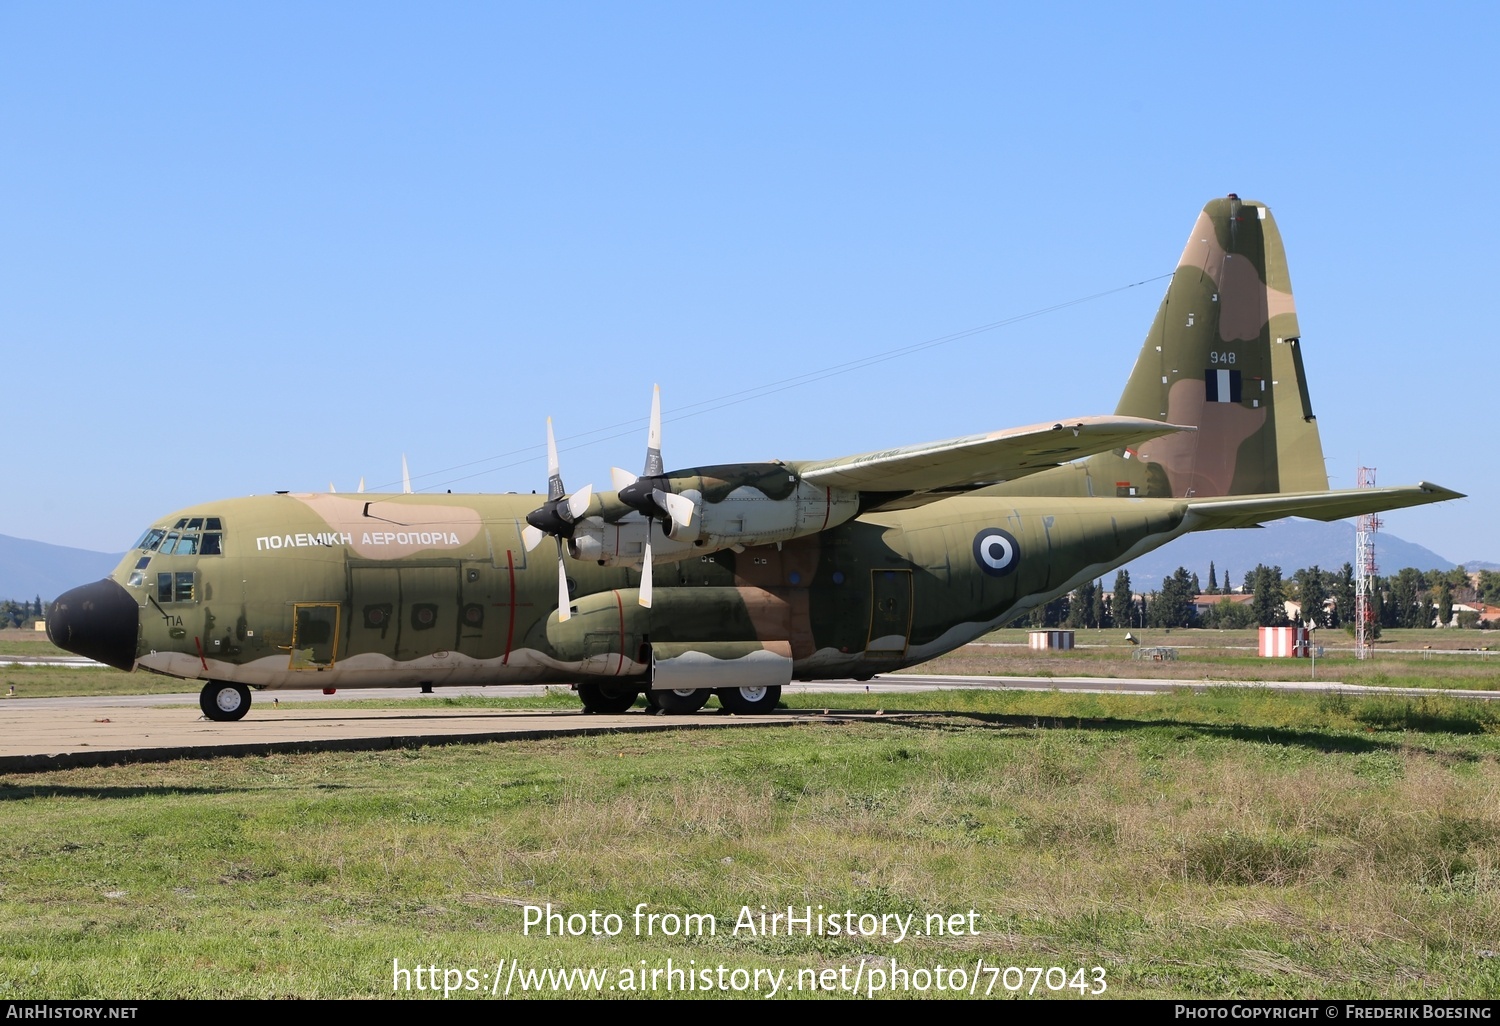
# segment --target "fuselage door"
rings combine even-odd
[[[906,569],[872,570],[872,605],[869,636],[865,651],[870,655],[899,657],[904,655],[908,646],[912,612],[912,572]]]
[[[334,664],[337,652],[340,606],[334,603],[296,603],[294,607],[294,621],[291,647],[290,670],[316,670],[328,668]]]

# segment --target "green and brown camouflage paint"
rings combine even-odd
[[[559,621],[556,560],[527,553],[521,531],[539,499],[530,495],[272,495],[205,504],[174,513],[158,524],[165,532],[201,516],[222,522],[219,555],[133,550],[110,578],[59,598],[54,642],[126,668],[270,689],[554,682],[577,683],[587,702],[605,686],[627,701],[640,689],[761,688],[791,679],[862,678],[929,660],[1188,531],[1301,515],[1329,519],[1455,497],[1434,485],[1329,493],[1300,356],[1300,339],[1280,235],[1266,207],[1231,196],[1205,205],[1125,388],[1117,414],[1174,426],[1160,437],[1000,484],[904,508],[899,496],[860,492],[860,515],[778,544],[676,550],[655,565],[653,608],[638,604],[639,569],[580,559],[565,560],[573,616]],[[674,477],[710,504],[749,494],[790,502],[799,468],[839,471],[841,461],[703,467]],[[588,514],[608,527],[638,516],[609,493],[594,496]],[[139,611],[133,630],[120,615],[128,607]],[[107,625],[88,610],[109,607]]]

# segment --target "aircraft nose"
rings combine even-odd
[[[57,598],[48,611],[46,619],[48,637],[58,647],[123,670],[133,670],[139,630],[139,607],[129,593],[114,580],[106,579],[70,590]]]

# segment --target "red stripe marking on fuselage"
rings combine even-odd
[[[202,666],[205,671],[209,669],[207,666],[200,638],[195,635],[195,642]]]
[[[625,629],[625,620],[623,612],[623,601],[618,590],[614,592],[617,602],[617,607],[619,614],[619,649],[616,674],[618,677],[623,669],[623,648]]]
[[[502,666],[507,665],[512,646],[514,627],[516,603],[516,588],[515,573],[513,561],[513,551],[507,549],[507,566],[509,578],[509,604],[507,637],[504,655],[502,661]]]

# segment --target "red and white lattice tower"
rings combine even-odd
[[[1357,659],[1367,659],[1372,653],[1370,647],[1373,618],[1371,596],[1377,570],[1374,537],[1380,526],[1380,520],[1376,514],[1366,514],[1357,518],[1355,573],[1355,653]],[[1357,473],[1357,488],[1375,488],[1375,468],[1359,467]]]

